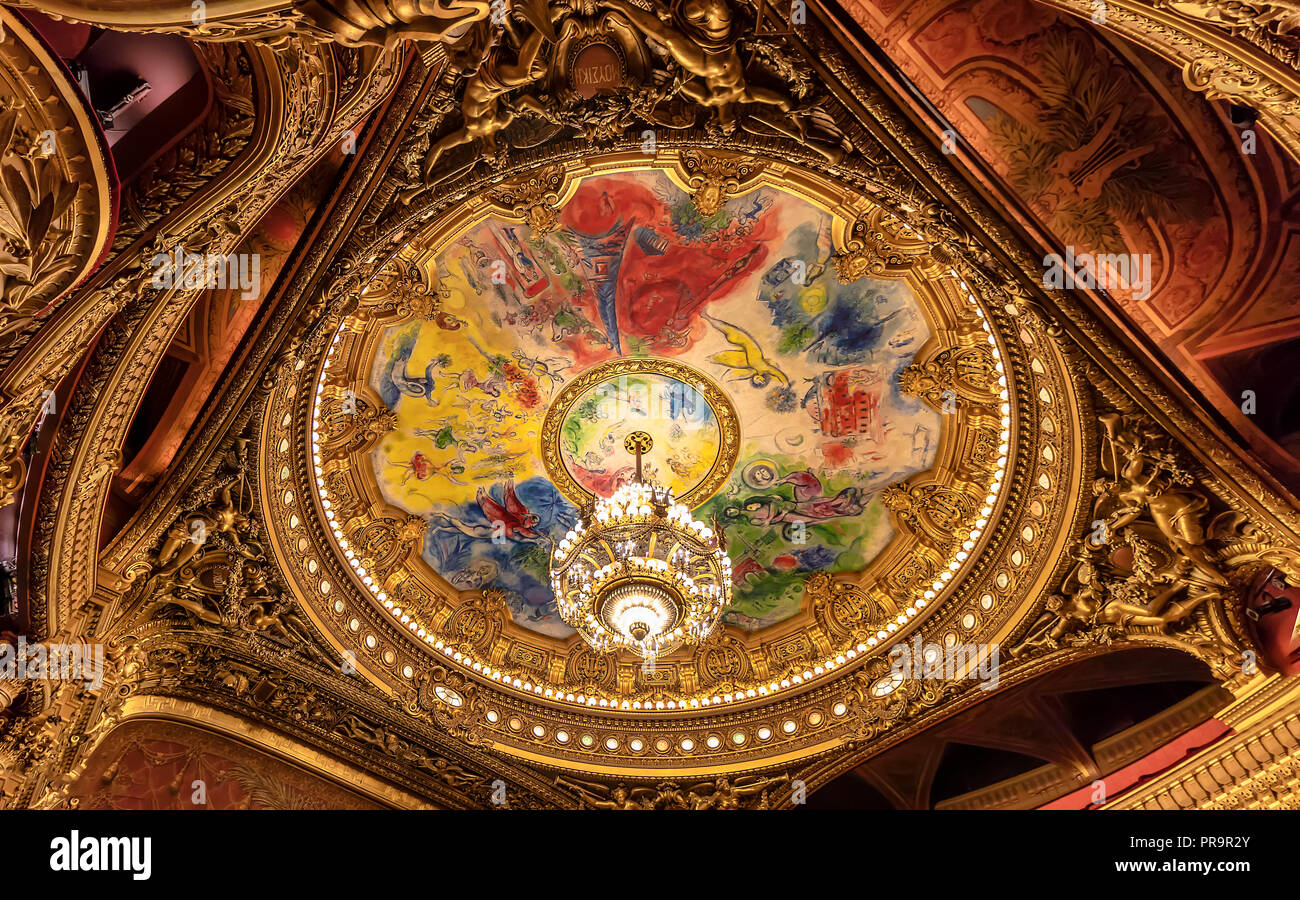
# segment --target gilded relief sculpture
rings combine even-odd
[[[295,34],[351,46],[375,45],[392,48],[404,41],[441,42],[457,39],[470,24],[488,17],[491,7],[489,0],[408,0],[402,3],[372,3],[361,0],[266,0],[235,4],[195,4],[181,0],[161,0],[145,8],[136,0],[110,0],[101,3],[82,0],[44,0],[31,6],[72,22],[84,22],[127,31],[142,30],[181,33],[199,40],[228,41],[264,41],[276,47]]]
[[[764,38],[746,35],[738,11],[725,0],[701,0],[647,11],[631,3],[613,0],[590,11],[559,2],[549,7],[539,2],[516,6],[500,20],[480,20],[448,44],[452,68],[463,76],[459,126],[428,142],[420,168],[422,184],[409,185],[399,193],[404,204],[412,202],[451,149],[472,142],[481,152],[472,161],[498,162],[501,135],[521,149],[534,145],[538,135],[570,128],[605,146],[623,135],[637,122],[678,131],[693,126],[702,111],[708,132],[724,137],[740,129],[759,136],[788,138],[834,162],[849,144],[817,102],[809,82],[778,45]],[[605,48],[598,55],[621,76],[621,83],[600,87],[595,95],[574,68],[591,47]],[[526,126],[510,127],[521,117],[534,120]],[[786,92],[797,91],[798,103]]]
[[[485,21],[476,24],[453,48],[453,58],[461,54],[478,54],[461,69],[465,80],[461,109],[464,125],[435,142],[422,162],[422,176],[428,181],[440,159],[447,150],[471,142],[477,142],[477,149],[487,162],[496,162],[499,152],[496,135],[522,113],[548,118],[550,114],[535,96],[513,92],[542,80],[549,64],[543,50],[557,39],[549,17],[550,13],[543,4],[534,2],[526,15],[531,28],[524,36],[518,35],[515,18],[507,17],[499,34]]]
[[[727,0],[685,0],[670,7],[658,4],[648,12],[626,0],[601,0],[601,5],[623,16],[642,33],[667,49],[675,61],[690,76],[680,86],[681,94],[711,113],[711,124],[724,136],[733,133],[746,116],[776,132],[818,149],[833,163],[841,157],[841,150],[809,138],[805,124],[791,100],[777,91],[750,83],[738,47],[741,36],[734,12]],[[763,111],[761,107],[773,107],[774,113]]]
[[[1066,645],[1105,644],[1124,639],[1181,644],[1210,664],[1224,678],[1233,678],[1242,672],[1243,639],[1222,617],[1207,611],[1207,606],[1235,606],[1262,564],[1279,563],[1294,571],[1278,554],[1262,555],[1251,546],[1252,530],[1235,511],[1213,508],[1212,495],[1199,486],[1165,436],[1142,419],[1111,410],[1098,416],[1102,439],[1099,464],[1104,474],[1095,481],[1090,533],[1074,550],[1074,563],[1060,593],[1049,597],[1043,616],[1010,652],[1017,657]]]
[[[719,778],[684,788],[673,782],[665,782],[652,787],[630,787],[624,783],[612,786],[563,778],[556,778],[556,785],[578,794],[584,807],[592,809],[615,810],[687,809],[694,810],[769,809],[770,805],[769,791],[789,781],[789,775],[773,777],[751,776],[739,779]]]

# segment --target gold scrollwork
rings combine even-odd
[[[753,667],[744,643],[731,636],[719,632],[695,651],[695,669],[702,686],[730,692],[738,684],[742,684],[752,679]]]
[[[1063,646],[1110,645],[1120,640],[1176,646],[1207,662],[1219,677],[1230,681],[1246,672],[1241,663],[1244,638],[1232,624],[1229,607],[1240,603],[1243,590],[1263,566],[1277,565],[1294,574],[1299,557],[1293,547],[1277,546],[1236,510],[1223,509],[1212,492],[1201,485],[1168,436],[1141,416],[1113,410],[1100,413],[1102,475],[1094,485],[1095,500],[1090,531],[1073,549],[1074,564],[1059,593],[1050,596],[1044,611],[1010,652],[1017,657],[1055,650]]]
[[[506,607],[498,594],[490,592],[468,600],[457,607],[442,628],[443,638],[463,649],[490,647],[502,631]]]
[[[923,362],[913,363],[899,372],[898,383],[903,394],[923,399],[933,407],[947,413],[954,413],[962,403],[985,408],[993,408],[998,402],[998,374],[995,361],[987,345],[978,345],[971,347],[948,347]]]
[[[762,172],[764,166],[756,161],[738,157],[721,155],[695,150],[687,150],[681,154],[680,163],[692,191],[691,198],[696,210],[703,216],[712,216],[720,210],[729,197],[739,192],[744,184]]]
[[[908,225],[881,208],[876,208],[868,215],[855,221],[846,242],[844,251],[835,255],[832,261],[840,281],[847,284],[864,277],[899,277],[931,264],[931,245]]]
[[[956,537],[974,518],[979,505],[978,500],[962,490],[939,483],[899,484],[887,486],[880,496],[882,501],[903,528],[927,539],[933,546],[945,548],[954,543]]]
[[[817,622],[826,633],[841,636],[869,635],[883,626],[885,619],[884,609],[860,587],[835,580],[827,573],[816,573],[807,580],[806,589]]]
[[[551,166],[537,173],[494,191],[491,200],[527,222],[531,234],[539,236],[551,233],[559,227],[558,217],[559,213],[558,204],[565,182],[565,174],[563,166]]]

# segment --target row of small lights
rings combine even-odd
[[[690,700],[621,701],[554,689],[495,670],[435,638],[408,613],[397,607],[363,567],[350,549],[332,510],[324,479],[319,440],[320,401],[331,362],[347,325],[341,325],[332,340],[319,378],[313,410],[311,440],[317,493],[333,536],[361,583],[378,599],[397,621],[446,657],[494,681],[553,700],[585,706],[623,710],[689,710],[729,704],[766,696],[795,687],[843,666],[888,639],[926,608],[955,576],[967,559],[989,523],[1008,465],[1011,421],[1008,382],[1005,369],[990,323],[967,284],[954,269],[949,274],[957,280],[980,321],[992,353],[999,378],[1001,427],[996,474],[976,522],[950,565],[917,600],[873,636],[847,650],[791,676],[759,687]]]
[[[622,749],[625,742],[615,735],[608,735],[603,741],[591,733],[582,733],[577,741],[578,747],[588,750],[605,750],[614,754]],[[709,734],[699,741],[689,736],[679,738],[674,746],[683,753],[693,753],[701,743],[708,751],[719,751],[726,742],[720,734]],[[542,724],[536,724],[529,729],[534,739],[544,741],[549,738],[563,746],[569,744],[574,737],[567,729],[559,728],[552,731]],[[770,741],[777,733],[777,729],[769,725],[759,725],[752,734],[760,742]],[[627,749],[634,753],[642,753],[651,747],[646,740],[639,737],[625,739]],[[800,728],[799,722],[790,717],[780,724],[779,731],[786,736],[793,736]],[[823,712],[815,711],[806,716],[805,723],[811,729],[817,729],[826,721]],[[747,730],[740,729],[730,735],[732,745],[738,748],[749,742],[750,736]],[[674,745],[667,738],[661,737],[654,742],[653,749],[660,754],[670,753]],[[519,716],[513,716],[504,723],[511,731],[522,733],[527,725]],[[489,725],[498,726],[502,721],[502,716],[496,709],[491,709],[484,715]],[[831,710],[833,717],[840,718],[847,714],[848,706],[843,700],[834,704]]]

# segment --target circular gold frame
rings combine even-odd
[[[656,357],[608,360],[576,376],[555,398],[545,416],[540,435],[542,463],[548,475],[560,493],[580,508],[589,504],[594,495],[576,482],[565,465],[560,450],[560,437],[565,419],[575,403],[587,392],[614,377],[648,374],[664,376],[688,385],[703,397],[713,411],[718,423],[720,442],[712,467],[699,482],[676,500],[693,509],[714,496],[731,475],[738,457],[741,440],[739,417],[725,391],[705,374],[682,362]]]

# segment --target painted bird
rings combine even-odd
[[[710,360],[738,372],[738,378],[747,378],[754,387],[763,388],[774,378],[783,384],[790,384],[789,378],[774,364],[768,360],[755,339],[741,328],[714,318],[702,312],[700,316],[714,326],[735,349],[712,354]]]
[[[480,508],[489,521],[503,523],[506,539],[513,539],[516,535],[526,539],[538,537],[539,533],[534,529],[540,522],[540,517],[529,509],[517,498],[513,483],[506,482],[504,488],[504,506],[496,502],[485,488],[480,487],[477,492],[476,499]]]

